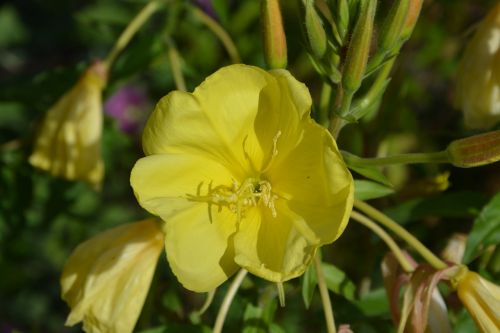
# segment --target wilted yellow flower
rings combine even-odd
[[[496,122],[500,120],[500,4],[498,4],[479,25],[475,34],[467,46],[460,65],[457,78],[456,89],[457,105],[462,109],[466,126],[473,128],[485,128],[492,127]]]
[[[305,85],[299,82],[286,70],[264,71],[258,68],[244,65],[233,65],[221,69],[206,79],[192,94],[178,91],[171,92],[160,101],[147,123],[143,135],[143,146],[146,156],[138,161],[132,170],[131,183],[140,204],[146,209],[166,221],[164,229],[167,257],[174,273],[186,288],[200,292],[212,290],[222,283],[240,267],[270,281],[282,282],[302,274],[319,246],[334,241],[344,230],[352,207],[353,195],[353,181],[330,134],[310,118],[311,97]]]
[[[485,333],[500,332],[500,287],[484,279],[477,273],[469,271],[464,267],[459,277],[457,277],[457,291],[460,299],[469,312],[479,328]]]
[[[102,233],[79,245],[66,262],[61,279],[62,297],[72,309],[65,324],[71,326],[83,320],[83,331],[94,333],[123,333],[132,332],[140,313],[151,283],[159,255],[164,245],[163,233],[158,225],[161,221],[154,219],[150,219],[120,226]]]
[[[107,70],[102,62],[95,62],[82,76],[75,86],[65,94],[49,109],[42,123],[36,139],[33,152],[29,159],[30,163],[34,166],[50,172],[52,175],[72,180],[83,180],[88,182],[99,189],[104,173],[104,168],[101,153],[102,119],[102,90],[105,86]]]

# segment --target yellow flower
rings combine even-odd
[[[467,127],[474,128],[485,128],[492,127],[496,122],[500,120],[500,4],[498,4],[480,24],[475,34],[467,46],[458,71],[456,90],[457,103],[464,113],[464,120]]]
[[[457,288],[458,296],[469,312],[479,328],[485,333],[500,332],[500,287],[484,279],[477,273],[469,271],[465,268],[457,279]]]
[[[174,273],[187,289],[202,292],[214,289],[241,267],[256,275],[271,281],[280,282],[299,276],[303,273],[319,246],[333,242],[344,230],[352,207],[353,195],[353,181],[330,134],[310,118],[311,97],[305,85],[299,82],[286,70],[264,71],[258,68],[244,65],[233,65],[221,69],[206,79],[192,94],[178,91],[171,92],[160,101],[147,123],[143,135],[143,146],[146,156],[137,162],[131,173],[131,185],[140,204],[151,213],[158,215],[166,222],[164,226],[167,257]]]
[[[53,175],[71,180],[83,180],[88,182],[96,188],[99,188],[104,174],[103,162],[101,156],[102,114],[101,94],[105,84],[107,70],[102,63],[96,61],[82,76],[76,85],[59,99],[48,111],[42,123],[36,140],[33,152],[29,159],[30,163],[34,166],[49,172]]]
[[[132,332],[146,298],[159,255],[164,245],[163,234],[156,219],[150,219],[120,226],[102,233],[79,245],[66,262],[61,279],[62,297],[72,309],[65,324],[71,326],[83,320],[84,332],[99,333],[123,333]]]

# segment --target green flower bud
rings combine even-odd
[[[261,7],[263,30],[263,34],[264,54],[266,62],[270,68],[274,69],[281,68],[285,68],[287,64],[287,52],[286,37],[283,26],[281,11],[279,5],[279,0],[261,0]]]
[[[317,58],[322,58],[326,51],[327,44],[327,40],[326,35],[321,18],[319,16],[314,7],[314,0],[307,0],[305,6],[305,22],[306,30],[310,46],[313,53]]]
[[[349,45],[343,71],[343,77],[342,84],[344,89],[350,92],[354,92],[360,87],[366,67],[370,50],[372,39],[374,21],[377,2],[376,0],[368,0],[361,6],[363,6],[360,14],[355,26]]]
[[[347,35],[349,24],[349,5],[347,1],[348,0],[338,0],[337,3],[337,25],[340,36],[344,42]]]
[[[379,48],[383,51],[392,51],[396,46],[400,40],[400,36],[401,36],[408,16],[410,4],[410,0],[399,0],[394,2],[383,24],[381,35]]]
[[[419,17],[423,1],[424,0],[409,0],[409,6],[408,13],[406,17],[406,20],[404,24],[402,33],[399,40],[403,41],[409,38],[411,35]]]
[[[466,168],[484,165],[496,162],[500,160],[500,130],[490,132],[453,141],[448,146],[447,151],[450,161],[454,166]]]

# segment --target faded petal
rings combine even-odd
[[[276,201],[277,216],[273,216],[270,210],[258,207],[247,210],[245,218],[241,221],[238,231],[234,237],[235,255],[235,261],[250,272],[265,279],[276,282],[281,282],[302,275],[314,256],[317,246],[309,242],[295,225],[294,220],[301,219],[288,209],[283,201]]]
[[[36,140],[33,152],[29,159],[30,163],[34,166],[49,172],[53,175],[71,180],[83,180],[88,182],[99,189],[104,173],[104,169],[101,154],[102,114],[101,95],[104,84],[103,64],[97,63],[87,71],[73,88],[59,99],[55,105],[49,109],[42,123]]]
[[[226,208],[220,210],[205,203],[197,203],[167,220],[165,227],[166,237],[165,242],[168,261],[173,272],[184,287],[190,290],[198,292],[207,292],[213,290],[228,279],[238,268],[234,261],[234,252],[230,238],[231,238],[236,229],[235,215]]]
[[[163,234],[158,225],[159,221],[151,219],[124,225],[108,230],[79,245],[66,262],[61,279],[62,297],[72,309],[65,324],[71,326],[83,320],[84,331],[95,333],[123,333],[132,332],[140,313],[151,283],[159,255],[163,247]]]
[[[500,287],[484,279],[478,274],[468,270],[463,277],[459,281],[457,291],[460,299],[469,312],[479,328],[485,333],[500,331]]]
[[[493,126],[496,122],[500,121],[500,67],[499,63],[500,53],[500,4],[497,4],[490,12],[486,18],[480,23],[475,34],[467,46],[459,67],[456,86],[457,106],[461,108],[464,114],[464,121],[466,125],[471,128],[488,128]]]

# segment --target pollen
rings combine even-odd
[[[207,203],[218,207],[219,211],[224,207],[226,207],[238,216],[239,223],[245,212],[246,208],[262,205],[266,208],[270,209],[273,217],[277,216],[276,209],[274,203],[278,196],[272,192],[271,183],[266,180],[262,180],[255,178],[248,178],[240,184],[234,179],[231,186],[220,185],[215,187],[212,186],[212,183],[208,184],[206,195],[201,195],[203,183],[199,184],[196,195],[187,194],[188,200]]]

